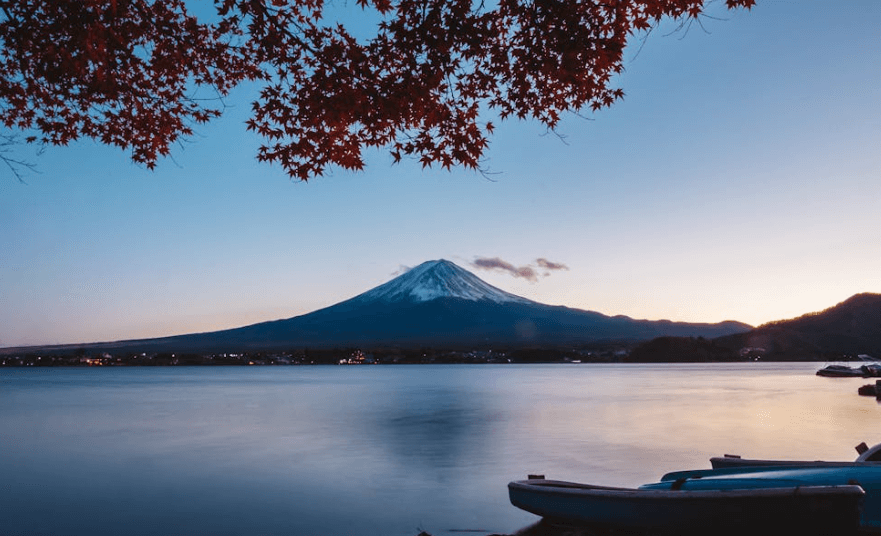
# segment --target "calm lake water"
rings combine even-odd
[[[229,535],[414,536],[421,530],[440,536],[466,531],[511,533],[538,520],[508,503],[506,483],[536,472],[552,478],[631,487],[657,480],[665,471],[709,467],[709,457],[731,452],[749,456],[849,460],[855,458],[854,444],[881,442],[881,405],[855,392],[867,380],[822,378],[813,374],[823,363],[767,364],[747,363],[700,365],[448,365],[332,367],[0,369],[0,524],[5,535]]]

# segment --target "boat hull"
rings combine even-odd
[[[666,474],[661,478],[661,482],[645,486],[642,488],[659,488],[670,487],[678,482],[681,489],[695,490],[706,489],[718,489],[722,487],[778,487],[782,485],[801,486],[834,486],[850,484],[857,484],[866,492],[860,507],[860,526],[863,531],[881,532],[881,464],[870,462],[828,462],[824,464],[804,466],[794,465],[739,467],[705,470],[681,471]]]
[[[675,534],[715,531],[734,531],[752,534],[788,532],[842,534],[855,533],[859,526],[860,508],[863,491],[858,485],[765,487],[757,489],[716,489],[690,490],[674,489],[667,483],[668,489],[638,489],[616,488],[540,479],[511,482],[508,487],[511,504],[547,519],[608,529],[648,531]]]
[[[859,367],[851,367],[843,365],[830,365],[817,371],[815,375],[829,377],[860,377],[864,378],[875,377],[881,377],[881,367],[877,364],[867,364]]]

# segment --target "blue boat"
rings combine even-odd
[[[745,459],[738,456],[710,459],[714,468],[667,473],[657,482],[634,488],[618,488],[549,480],[541,476],[508,484],[510,500],[517,507],[549,519],[604,528],[672,533],[719,531],[745,534],[774,533],[842,534],[856,532],[881,534],[881,444],[870,447],[863,443],[855,447],[859,455],[855,461],[812,461]]]
[[[555,522],[582,525],[601,530],[649,532],[653,534],[837,534],[854,534],[861,528],[863,499],[866,493],[860,485],[837,479],[814,483],[761,471],[758,478],[735,474],[705,478],[714,472],[710,470],[700,475],[686,475],[635,489],[609,487],[541,479],[533,479],[512,482],[508,484],[510,501],[514,506]]]
[[[664,475],[659,483],[646,485],[639,489],[656,490],[672,489],[695,491],[719,489],[758,489],[777,488],[784,485],[794,488],[805,486],[816,487],[832,487],[849,485],[858,486],[865,492],[859,504],[859,526],[861,530],[881,533],[881,465],[872,463],[852,462],[842,462],[848,465],[839,465],[832,461],[812,466],[783,465],[773,466],[737,467],[718,469],[672,472]]]
[[[847,467],[865,464],[881,464],[881,443],[869,448],[864,442],[855,448],[859,454],[855,461],[825,461],[781,460],[749,459],[734,455],[726,455],[722,457],[714,457],[710,459],[711,465],[714,469],[726,468],[770,466],[833,467]]]

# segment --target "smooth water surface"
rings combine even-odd
[[[414,536],[422,529],[436,536],[462,531],[511,533],[538,519],[509,505],[506,483],[539,472],[550,478],[629,487],[657,480],[666,471],[709,467],[708,457],[730,452],[755,457],[853,460],[857,442],[881,443],[881,405],[855,392],[865,379],[815,377],[817,363],[697,365],[441,365],[333,367],[53,368],[0,370],[0,522],[6,535],[221,535]]]

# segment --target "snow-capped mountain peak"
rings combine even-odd
[[[395,302],[403,301],[418,302],[425,302],[440,298],[455,298],[473,301],[490,301],[498,303],[534,303],[529,300],[501,290],[485,282],[470,272],[447,260],[442,259],[422,263],[394,279],[356,297],[357,301],[372,301]]]

